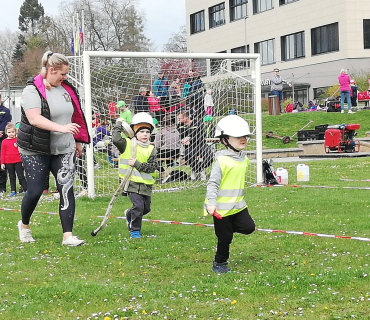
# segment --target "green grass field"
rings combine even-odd
[[[118,218],[130,204],[129,199],[121,197],[116,201],[108,225],[94,238],[89,233],[100,224],[110,198],[78,198],[74,233],[87,241],[82,247],[70,248],[61,246],[62,233],[58,215],[37,212],[33,215],[31,227],[36,243],[23,245],[19,240],[16,224],[20,217],[20,195],[15,199],[5,198],[1,200],[1,208],[13,208],[15,211],[0,211],[0,319],[231,319],[370,319],[369,241],[256,231],[251,236],[235,235],[229,260],[232,273],[224,275],[215,274],[210,271],[215,251],[216,238],[212,228],[199,225],[185,225],[144,222],[141,240],[131,240],[124,221]],[[326,186],[331,188],[277,187],[247,188],[246,199],[257,228],[314,233],[351,237],[370,238],[369,200],[370,190],[348,189],[344,187],[370,187],[370,183],[365,181],[341,181],[341,179],[370,179],[370,160],[365,158],[310,161],[310,181],[304,184],[311,186]],[[202,216],[201,210],[205,192],[204,187],[172,193],[154,193],[152,201],[152,211],[146,218],[151,219],[204,224],[212,224],[212,218]],[[57,212],[59,203],[50,196],[44,196],[36,210],[44,212]],[[289,184],[296,183],[295,163],[283,163],[289,173]]]

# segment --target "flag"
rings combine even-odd
[[[80,39],[80,44],[82,45],[84,41],[82,27],[80,27],[80,33],[79,31]]]
[[[73,55],[74,53],[74,40],[73,31],[71,31],[71,51]]]
[[[75,42],[74,40],[75,44],[75,51],[77,55],[79,51],[79,35],[77,31],[76,30],[75,37]]]

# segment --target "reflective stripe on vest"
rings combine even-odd
[[[121,154],[119,162],[119,176],[123,179],[125,175],[130,166],[128,165],[128,161],[131,157],[131,148],[132,144],[131,139],[126,138],[127,143],[126,148],[123,154]],[[134,166],[130,177],[130,181],[151,185],[156,182],[151,174],[138,171]],[[137,144],[137,148],[135,157],[139,162],[144,163],[148,160],[154,148],[155,147],[151,145],[146,148],[144,148]]]
[[[220,166],[222,173],[222,177],[217,196],[217,212],[224,217],[234,214],[244,209],[247,205],[244,199],[245,181],[246,171],[250,162],[246,156],[242,162],[235,161],[230,156],[221,156],[217,158],[217,160]],[[204,215],[208,215],[207,209],[208,199],[205,199],[204,206]]]

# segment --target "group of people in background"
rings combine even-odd
[[[206,180],[205,170],[210,164],[203,155],[210,151],[205,139],[208,132],[204,122],[212,118],[214,104],[211,89],[206,90],[199,76],[196,76],[193,70],[189,70],[187,76],[184,80],[183,90],[182,91],[180,78],[176,78],[171,82],[166,78],[162,71],[159,72],[151,90],[143,86],[138,89],[139,93],[132,98],[130,109],[122,99],[116,105],[119,114],[119,118],[130,124],[134,115],[144,112],[151,115],[156,126],[153,130],[151,139],[157,150],[157,155],[159,162],[159,170],[161,178],[166,168],[176,165],[175,160],[179,158],[181,153],[184,157],[185,162],[191,167],[190,179],[195,180]],[[93,142],[95,149],[99,152],[99,144],[104,149],[103,140],[110,136],[115,123],[116,116],[110,117],[112,122],[108,127],[106,121],[99,118],[98,114],[93,113],[93,118],[100,120],[93,121]],[[108,157],[113,152],[108,149]],[[99,164],[95,164],[95,168],[99,169]]]
[[[180,109],[188,109],[193,117],[203,118],[206,115],[212,115],[212,111],[213,103],[210,89],[206,91],[203,83],[199,75],[195,75],[191,69],[185,78],[184,83],[183,90],[181,90],[181,82],[180,78],[176,78],[171,82],[165,77],[163,72],[159,71],[156,79],[153,84],[153,91],[144,86],[139,88],[139,92],[132,100],[132,104],[131,108],[134,113],[143,112],[151,113],[156,120],[161,124],[165,115],[179,110]]]
[[[340,105],[342,115],[345,111],[344,105],[347,101],[347,109],[349,114],[355,113],[351,109],[353,107],[357,107],[358,95],[358,87],[355,80],[350,78],[348,74],[346,69],[342,68],[338,77],[340,96]],[[282,100],[283,96],[283,85],[286,84],[290,87],[293,86],[288,81],[283,79],[279,74],[280,70],[276,67],[273,71],[273,75],[271,76],[270,81],[271,86],[270,91],[271,95],[276,96],[279,102],[280,113],[282,112],[281,105]],[[367,91],[368,91],[370,96],[370,77],[368,81],[369,86]]]

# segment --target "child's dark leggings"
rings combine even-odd
[[[127,213],[127,218],[132,221],[129,223],[129,228],[134,231],[140,231],[142,226],[142,221],[143,215],[145,215],[150,212],[151,198],[150,196],[143,195],[132,192],[129,192],[128,194],[131,201],[133,205],[132,208],[129,209]]]
[[[229,257],[229,253],[230,245],[233,239],[233,234],[236,233],[246,234],[247,235],[253,233],[255,230],[255,225],[254,221],[249,214],[248,209],[246,208],[241,211],[233,215],[227,216],[220,219],[213,217],[215,233],[218,239],[217,247],[217,251],[215,257],[215,262],[220,263],[227,262]]]
[[[16,162],[18,163],[5,164],[6,170],[7,170],[10,182],[11,191],[16,191],[16,176],[18,176],[18,178],[20,185],[24,191],[27,191],[27,183],[24,174],[24,170],[22,164],[22,162]]]
[[[43,192],[45,185],[45,179],[49,176],[50,172],[54,175],[60,197],[59,208],[59,214],[62,226],[63,232],[72,232],[75,210],[75,200],[73,188],[75,169],[75,152],[58,155],[21,155],[23,166],[25,170],[28,187],[28,191],[23,198],[21,208],[22,218],[22,222],[24,225],[28,225],[31,217]]]

